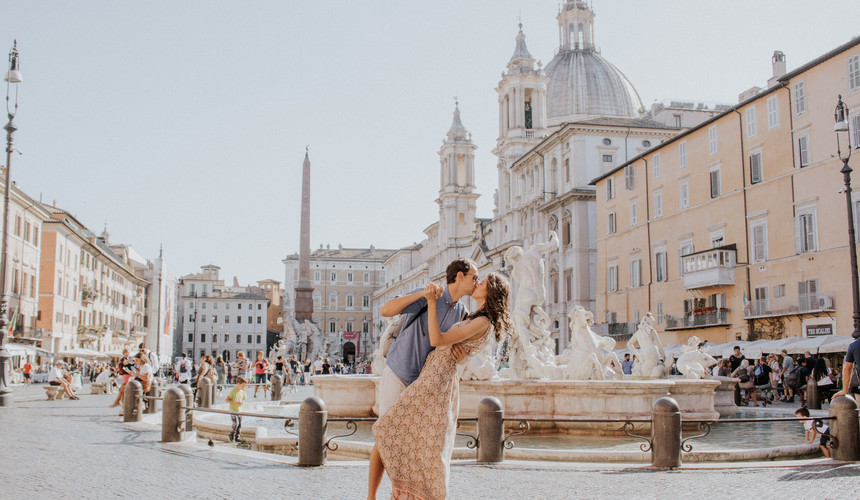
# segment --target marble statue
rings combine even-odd
[[[509,346],[509,356],[510,368],[505,370],[511,378],[536,379],[551,375],[555,371],[554,344],[549,331],[550,318],[542,307],[547,298],[544,284],[545,270],[542,254],[559,247],[557,233],[550,231],[550,242],[533,244],[526,252],[519,246],[510,247],[504,254],[505,264],[510,273],[515,290],[513,295],[511,316],[515,332]]]
[[[627,346],[635,358],[632,374],[635,379],[657,379],[664,378],[671,372],[672,357],[667,357],[658,334],[654,326],[657,322],[649,311],[641,320],[636,331],[628,342]]]
[[[608,337],[597,336],[589,326],[594,324],[592,312],[576,305],[569,315],[570,321],[571,341],[570,346],[558,357],[557,362],[561,369],[561,378],[568,380],[604,380],[608,374],[619,380],[623,376],[620,362],[614,351],[615,341]]]
[[[496,369],[497,361],[492,351],[492,345],[488,344],[478,353],[468,358],[465,362],[458,364],[458,371],[461,380],[491,380],[500,378]]]
[[[678,371],[686,377],[695,379],[710,378],[710,373],[709,368],[717,363],[715,359],[707,353],[708,347],[704,346],[702,342],[694,336],[689,339],[688,344],[682,348],[683,353],[677,359],[676,364]]]

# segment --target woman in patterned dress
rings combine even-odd
[[[500,274],[492,273],[484,280],[479,282],[471,296],[477,301],[478,310],[445,332],[441,332],[438,326],[436,300],[443,292],[445,288],[432,283],[424,287],[428,305],[428,324],[431,345],[438,348],[429,354],[418,379],[406,388],[395,403],[372,427],[376,443],[386,471],[392,483],[392,499],[442,499],[447,497],[447,488],[459,406],[459,387],[455,360],[451,353],[451,345],[459,343],[467,353],[475,353],[487,344],[490,327],[494,329],[496,341],[500,341],[502,333],[509,331],[511,327],[508,309],[509,283]],[[376,499],[376,491],[369,491],[368,498]]]

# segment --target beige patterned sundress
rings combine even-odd
[[[433,500],[446,498],[451,458],[456,430],[456,422],[459,410],[459,386],[456,364],[451,353],[451,346],[441,346],[429,354],[418,379],[406,388],[397,400],[373,426],[373,434],[386,471],[392,483],[392,498],[397,500],[408,499],[420,499]],[[488,343],[489,327],[482,335],[468,339],[460,343],[469,353],[475,353]]]

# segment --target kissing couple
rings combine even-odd
[[[459,407],[459,384],[456,364],[481,350],[488,342],[491,329],[497,342],[512,329],[509,313],[510,286],[506,278],[493,272],[483,279],[479,279],[476,265],[471,260],[458,258],[446,268],[446,286],[433,283],[387,302],[380,308],[380,314],[387,317],[403,314],[407,315],[400,333],[390,347],[378,391],[379,418],[373,426],[375,442],[370,461],[368,499],[375,499],[383,472],[387,472],[392,484],[392,498],[427,499],[443,499],[447,497],[447,489]],[[477,310],[470,313],[460,301],[467,294],[477,303]]]

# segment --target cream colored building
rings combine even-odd
[[[375,291],[386,281],[386,272],[383,262],[396,251],[376,248],[344,248],[339,245],[337,249],[326,247],[312,251],[310,257],[311,284],[313,291],[314,322],[322,333],[337,333],[341,344],[342,361],[349,362],[353,360],[371,359],[373,348],[373,334],[374,314],[371,300]],[[285,314],[294,316],[295,288],[299,278],[299,254],[293,254],[285,257],[284,308]]]
[[[836,157],[833,111],[840,93],[850,109],[851,148],[860,146],[860,38],[850,42],[786,74],[784,54],[776,52],[773,59],[774,76],[766,89],[750,89],[738,105],[626,162],[591,182],[597,189],[597,318],[608,323],[635,322],[649,310],[656,316],[665,343],[685,342],[692,335],[715,342],[835,333],[849,334],[853,328],[847,220],[840,161]],[[853,195],[855,217],[860,207],[860,194]]]
[[[95,235],[69,213],[59,208],[42,205],[52,216],[42,224],[41,245],[41,272],[39,288],[39,318],[36,325],[44,330],[42,348],[60,354],[81,347],[92,349],[114,356],[120,355],[123,348],[134,349],[146,336],[143,324],[145,310],[145,290],[149,283],[136,275],[130,263],[110,248],[106,231],[101,237]]]
[[[33,200],[13,183],[10,189],[10,216],[8,220],[8,229],[5,294],[7,306],[7,327],[15,318],[15,324],[12,330],[13,341],[20,339],[35,342],[43,339],[42,332],[37,327],[37,317],[39,313],[38,295],[41,270],[41,228],[43,223],[52,217],[40,202]],[[0,169],[0,190],[5,189],[3,169]],[[0,214],[4,209],[0,203]]]

